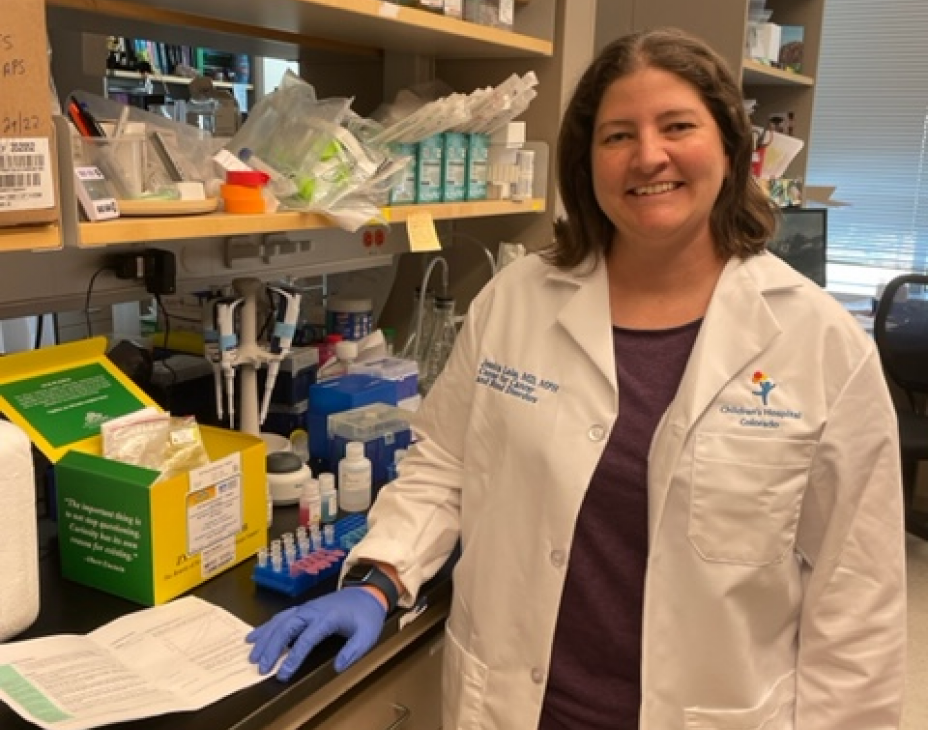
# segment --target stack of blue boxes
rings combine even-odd
[[[349,374],[321,381],[309,387],[309,397],[306,427],[309,434],[309,447],[310,455],[320,467],[328,471],[335,471],[338,462],[332,463],[328,438],[328,419],[330,415],[377,403],[383,403],[395,406],[397,402],[397,388],[394,382],[365,374]]]

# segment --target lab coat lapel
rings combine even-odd
[[[565,302],[556,317],[557,321],[607,380],[613,391],[617,389],[611,319],[608,296],[608,290],[605,265],[601,260],[590,273],[584,273],[552,271],[549,275],[549,283],[565,290]]]
[[[733,378],[770,345],[782,330],[769,307],[764,294],[768,284],[754,259],[745,262],[734,258],[726,266],[717,285],[686,368],[677,394],[656,433],[650,458],[651,486],[650,532],[652,539],[656,532],[673,475],[690,432],[706,409]]]

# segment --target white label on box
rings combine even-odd
[[[41,209],[54,207],[55,203],[49,143],[48,138],[0,138],[0,211]]]
[[[209,578],[218,572],[234,564],[236,555],[235,542],[235,538],[231,537],[207,548],[202,551],[201,556],[201,575],[203,579]]]
[[[514,20],[514,0],[500,0],[499,5],[499,14],[500,24],[507,27],[512,27]]]
[[[236,453],[208,465],[191,471],[189,476],[190,490],[187,496],[187,523],[188,555],[195,555],[224,540],[232,538],[243,528],[243,515],[241,455]]]

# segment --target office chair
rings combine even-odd
[[[928,460],[928,412],[926,404],[928,393],[928,274],[903,274],[889,282],[879,301],[874,322],[874,335],[886,377],[904,393],[907,403],[896,403],[903,470],[903,484],[907,531],[928,541],[928,512],[916,510],[914,502],[919,462]]]

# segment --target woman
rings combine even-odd
[[[763,249],[775,226],[774,211],[749,175],[752,134],[737,85],[718,56],[701,42],[675,31],[661,30],[626,36],[605,48],[583,76],[565,113],[558,149],[559,185],[566,211],[552,250],[509,266],[475,299],[450,362],[416,417],[418,443],[404,462],[400,479],[382,493],[370,516],[370,534],[350,555],[347,588],[276,617],[253,633],[253,659],[265,673],[295,640],[279,674],[286,679],[323,635],[338,633],[350,637],[335,667],[342,668],[376,641],[387,605],[407,605],[461,539],[444,650],[444,729],[583,728],[841,730],[898,728],[905,638],[904,551],[896,422],[874,345],[833,299]]]

